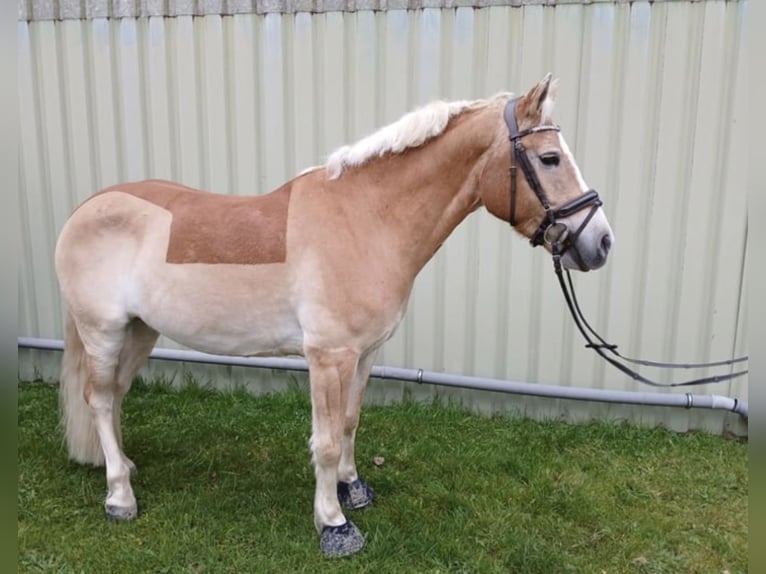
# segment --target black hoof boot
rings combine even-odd
[[[324,556],[330,558],[350,556],[362,549],[365,543],[364,537],[357,527],[349,520],[344,524],[339,526],[327,526],[323,529],[320,540],[320,548]]]
[[[358,478],[351,483],[339,482],[337,488],[338,499],[342,506],[351,509],[359,509],[364,508],[372,504],[374,499],[374,491],[367,483],[360,478]]]
[[[118,522],[133,521],[137,516],[137,509],[136,505],[128,507],[119,507],[114,505],[104,504],[105,512],[107,519]]]

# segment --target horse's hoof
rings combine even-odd
[[[360,509],[368,506],[372,504],[374,499],[374,491],[367,483],[360,478],[358,478],[350,483],[339,482],[337,486],[337,491],[339,502],[345,507],[351,509]]]
[[[105,512],[107,519],[118,522],[133,521],[137,516],[137,507],[135,504],[128,507],[122,507],[105,503]]]
[[[320,548],[325,557],[332,558],[348,556],[357,552],[362,549],[365,543],[364,537],[357,527],[349,519],[343,525],[337,526],[327,526],[323,529],[320,540]]]

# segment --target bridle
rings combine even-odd
[[[725,381],[747,374],[748,369],[726,374],[715,375],[677,383],[660,383],[647,378],[626,366],[624,362],[653,367],[683,369],[726,366],[749,360],[747,356],[706,363],[670,363],[628,358],[619,353],[616,345],[608,343],[588,323],[579,307],[569,269],[562,270],[561,257],[571,247],[573,256],[582,270],[588,270],[574,244],[602,204],[597,192],[591,189],[574,199],[557,208],[552,208],[522,141],[524,137],[545,131],[561,132],[559,126],[551,124],[542,124],[519,131],[516,116],[517,98],[509,101],[504,108],[504,118],[509,131],[510,149],[510,201],[509,222],[511,226],[516,226],[517,160],[528,183],[545,210],[545,216],[529,241],[534,247],[544,243],[550,246],[556,275],[571,315],[579,331],[587,342],[586,347],[592,349],[608,362],[638,382],[658,387],[671,387],[695,385]],[[589,207],[589,212],[574,233],[570,233],[566,224],[557,221]],[[567,276],[566,284],[562,275],[565,270]],[[686,394],[690,402],[692,395]]]
[[[518,98],[508,101],[504,111],[504,117],[509,132],[510,148],[510,201],[509,222],[511,226],[516,226],[517,170],[517,160],[528,183],[545,210],[545,216],[530,240],[533,247],[545,243],[558,250],[562,254],[571,247],[580,268],[585,268],[579,254],[574,246],[578,238],[602,204],[596,191],[591,189],[556,209],[552,208],[549,200],[538,178],[522,140],[526,136],[546,131],[560,132],[560,127],[556,125],[542,124],[519,131],[516,116]],[[566,225],[557,221],[589,207],[590,211],[574,233],[570,233]]]

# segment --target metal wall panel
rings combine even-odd
[[[223,193],[252,194],[269,191],[334,151],[432,99],[484,98],[500,91],[525,91],[549,70],[562,79],[556,116],[589,184],[599,190],[618,240],[606,269],[576,277],[582,304],[593,325],[628,354],[664,360],[705,360],[745,353],[743,279],[746,227],[744,154],[738,152],[746,118],[742,38],[747,2],[715,1],[633,2],[446,8],[377,11],[192,16],[19,22],[20,175],[23,245],[20,259],[19,320],[21,336],[62,337],[62,313],[53,268],[54,241],[69,212],[94,191],[120,181],[159,177]],[[548,258],[482,210],[463,223],[418,278],[406,318],[379,358],[378,363],[519,380],[633,390],[638,386],[585,350],[566,313]],[[676,428],[705,426],[699,415],[657,410],[652,419]],[[746,380],[698,389],[747,399]],[[531,399],[524,404],[528,415],[555,414],[570,407]],[[388,382],[382,400],[400,399],[407,386]],[[482,403],[475,394],[457,393],[464,401]]]

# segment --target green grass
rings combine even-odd
[[[140,509],[136,522],[119,524],[104,520],[105,471],[68,462],[57,423],[57,389],[44,383],[19,384],[18,493],[18,572],[87,573],[151,572],[155,573],[334,572],[673,573],[747,572],[747,445],[704,434],[679,435],[661,429],[649,430],[610,424],[571,425],[475,416],[453,406],[411,404],[365,409],[357,443],[360,472],[377,492],[374,508],[349,514],[367,537],[367,547],[356,556],[340,560],[322,559],[312,521],[314,474],[309,462],[310,404],[303,392],[257,397],[241,392],[218,393],[192,385],[179,391],[160,385],[136,384],[126,400],[123,425],[126,452],[140,467],[133,483]],[[372,464],[375,456],[385,457],[382,467]]]

